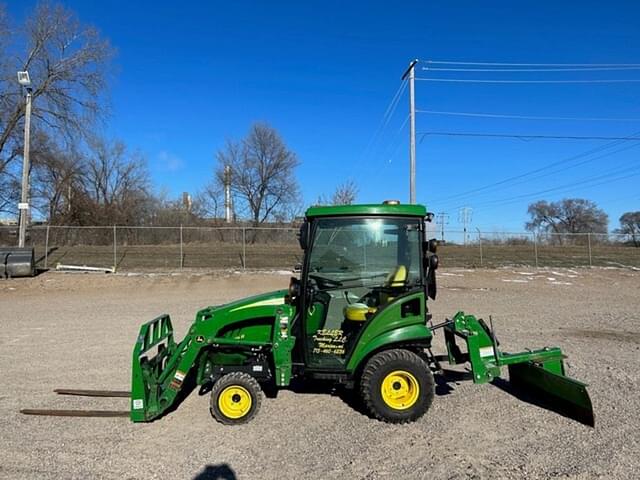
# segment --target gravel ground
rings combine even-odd
[[[491,314],[503,347],[510,350],[559,344],[568,355],[568,374],[588,383],[596,415],[595,430],[519,399],[497,386],[449,380],[449,388],[439,388],[432,408],[418,423],[401,426],[387,425],[365,417],[338,395],[281,391],[277,397],[266,399],[256,419],[247,425],[227,428],[211,420],[207,398],[193,393],[175,412],[151,424],[133,424],[124,418],[65,418],[21,416],[19,408],[86,408],[127,409],[127,400],[56,397],[53,388],[129,389],[130,352],[140,324],[163,312],[170,312],[179,338],[186,331],[197,308],[284,286],[289,282],[286,272],[258,273],[186,273],[178,275],[103,275],[46,273],[34,279],[0,280],[0,369],[4,383],[0,396],[0,478],[115,478],[245,479],[256,478],[637,478],[640,465],[640,373],[640,271],[616,269],[536,270],[441,270],[439,299],[430,306],[438,321],[460,309],[485,317]],[[437,351],[443,352],[442,335],[436,336]]]

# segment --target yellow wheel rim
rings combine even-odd
[[[252,398],[248,390],[241,386],[237,385],[233,385],[225,388],[218,397],[218,407],[222,414],[231,419],[237,419],[243,417],[250,411],[252,404]]]
[[[382,398],[386,405],[395,410],[404,410],[413,406],[418,400],[420,390],[417,379],[409,372],[401,370],[397,370],[390,373],[382,380],[381,391]]]

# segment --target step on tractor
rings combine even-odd
[[[130,419],[136,422],[150,422],[174,409],[190,383],[210,391],[210,412],[217,421],[229,425],[246,423],[257,415],[264,392],[290,387],[292,381],[329,382],[352,389],[370,416],[388,423],[411,423],[426,414],[435,397],[435,375],[443,374],[443,364],[468,365],[468,375],[476,385],[498,381],[507,366],[511,388],[542,399],[544,404],[593,427],[595,418],[585,384],[566,376],[562,350],[554,346],[512,354],[502,350],[492,327],[480,318],[460,312],[440,323],[434,323],[427,307],[427,298],[436,299],[437,240],[428,238],[428,224],[433,217],[424,206],[388,201],[380,204],[309,207],[299,233],[299,243],[304,255],[299,278],[291,278],[289,288],[199,310],[185,337],[176,343],[169,315],[163,315],[141,326],[133,351],[131,392],[111,392],[130,397]],[[435,355],[432,350],[434,335],[441,330],[447,355]]]

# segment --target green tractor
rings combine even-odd
[[[148,422],[175,408],[189,381],[211,391],[210,412],[222,424],[242,424],[252,419],[259,410],[263,389],[287,388],[295,378],[313,382],[326,381],[356,389],[370,416],[389,423],[413,422],[425,414],[434,400],[434,373],[441,371],[441,362],[469,364],[474,383],[488,383],[500,377],[502,368],[508,366],[510,382],[535,389],[567,405],[574,417],[592,426],[594,422],[592,406],[584,384],[565,376],[562,351],[555,347],[516,353],[502,352],[491,328],[481,319],[459,312],[451,319],[434,325],[427,308],[427,298],[436,298],[437,241],[427,239],[426,224],[432,217],[423,206],[386,202],[382,204],[315,207],[308,209],[298,237],[304,256],[300,279],[292,278],[288,289],[268,293],[200,310],[183,340],[176,344],[169,315],[163,315],[142,326],[133,353],[132,384],[130,418],[135,422]],[[434,331],[442,329],[448,355],[438,356],[432,353]]]

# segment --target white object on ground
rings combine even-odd
[[[58,263],[56,266],[56,270],[69,271],[92,272],[115,273],[115,267],[95,267],[83,265],[82,266],[76,265],[65,265]]]

